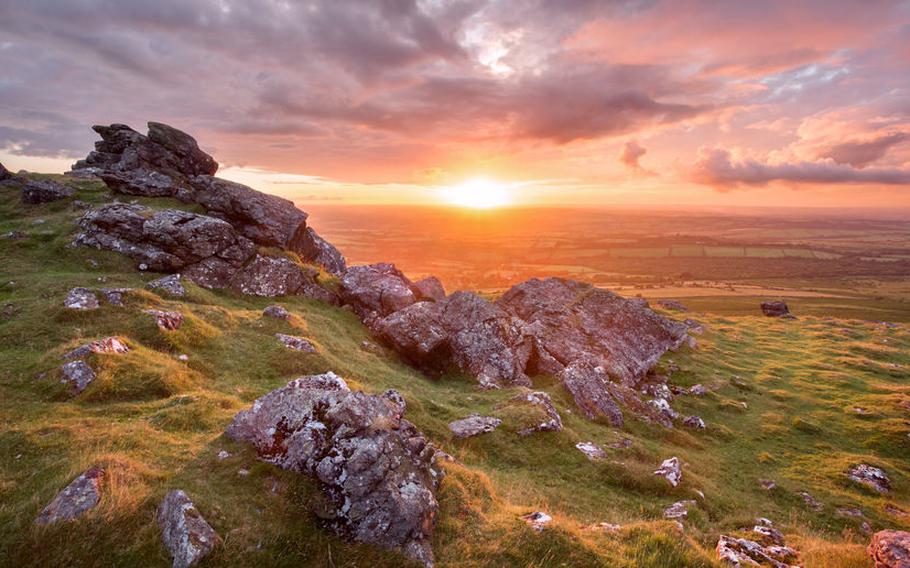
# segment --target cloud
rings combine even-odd
[[[692,169],[691,176],[694,181],[723,190],[727,190],[740,185],[755,186],[763,186],[773,182],[785,182],[797,184],[870,184],[910,186],[910,169],[904,168],[882,169],[860,169],[844,164],[840,164],[831,159],[814,162],[770,163],[750,158],[734,159],[728,150],[718,148],[708,149],[699,150],[699,157]]]
[[[829,158],[839,164],[848,164],[857,168],[863,168],[885,156],[890,148],[910,138],[910,134],[903,132],[898,132],[890,134],[883,135],[873,139],[860,142],[846,142],[833,145],[819,153],[819,158]]]
[[[618,160],[630,170],[636,173],[643,173],[654,174],[640,166],[640,159],[647,153],[647,149],[634,140],[624,142],[618,157]]]

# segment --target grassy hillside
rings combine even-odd
[[[535,386],[552,394],[565,423],[564,431],[519,438],[507,421],[492,434],[456,442],[445,425],[472,412],[503,415],[496,407],[515,394],[510,391],[480,391],[470,378],[454,373],[430,380],[405,365],[393,353],[364,350],[369,333],[350,312],[298,297],[277,300],[293,314],[289,321],[264,318],[260,311],[272,301],[188,286],[188,296],[177,300],[142,289],[156,274],[137,273],[128,259],[114,253],[68,247],[80,212],[67,201],[41,206],[20,206],[18,191],[0,187],[0,233],[25,230],[27,238],[0,241],[0,566],[169,566],[154,519],[155,509],[168,489],[184,488],[225,542],[203,564],[209,566],[407,566],[398,554],[345,543],[322,529],[306,507],[316,488],[302,477],[256,461],[252,452],[222,436],[233,415],[259,396],[297,376],[333,370],[354,388],[376,393],[395,387],[408,401],[407,417],[458,462],[446,464],[448,475],[439,494],[441,508],[434,548],[439,566],[714,566],[716,537],[750,525],[758,515],[774,520],[807,567],[866,566],[866,538],[859,527],[910,529],[910,521],[885,505],[910,510],[910,331],[861,320],[883,319],[874,306],[856,305],[847,310],[813,308],[811,315],[796,321],[727,315],[722,305],[702,300],[692,316],[707,325],[698,351],[684,350],[664,358],[680,366],[670,382],[685,386],[701,383],[714,389],[705,397],[678,397],[673,404],[680,413],[701,415],[708,430],[665,429],[630,419],[624,432],[579,417],[563,390],[547,377],[535,377]],[[80,521],[45,528],[34,525],[36,514],[75,476],[95,463],[108,469],[100,505]],[[59,380],[60,355],[86,341],[112,335],[123,337],[133,350],[123,355],[92,355],[98,377],[80,396],[70,397]],[[65,294],[74,287],[136,287],[123,306],[76,314],[62,307]],[[893,491],[885,497],[847,481],[844,470],[860,461],[884,468],[892,479]],[[683,482],[675,489],[651,473],[665,458],[676,455],[684,464]],[[593,464],[573,446],[583,440],[606,445],[630,438],[628,449],[608,449],[609,458]],[[180,310],[187,319],[178,331],[161,332],[144,309]],[[276,331],[306,336],[318,346],[317,355],[286,351],[274,337]],[[662,520],[662,510],[681,499],[696,499],[681,533],[675,523]],[[556,520],[541,534],[529,529],[518,516],[536,510],[548,511]],[[81,188],[76,198],[99,203],[110,199],[97,182],[69,182]],[[595,521],[624,525],[616,534],[581,529]],[[837,507],[860,507],[865,518],[837,516]],[[804,504],[800,491],[807,491],[824,505],[818,512]],[[778,486],[768,492],[758,480],[773,479]],[[219,461],[221,449],[233,455]]]

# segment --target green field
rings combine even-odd
[[[471,379],[453,371],[436,380],[420,375],[389,352],[369,353],[359,347],[370,334],[350,312],[298,297],[279,300],[294,315],[288,323],[260,316],[270,301],[189,286],[189,296],[177,301],[141,289],[156,275],[136,273],[131,262],[117,254],[68,246],[79,214],[67,201],[33,208],[19,205],[17,192],[0,187],[0,231],[25,230],[25,240],[0,239],[0,307],[0,321],[0,566],[168,566],[155,521],[155,508],[167,490],[183,488],[224,540],[203,566],[406,566],[398,554],[346,543],[322,529],[306,506],[317,489],[305,478],[256,461],[253,452],[222,435],[232,416],[259,396],[302,374],[336,371],[354,387],[376,394],[395,387],[408,401],[407,417],[457,461],[447,465],[434,548],[439,566],[624,567],[718,566],[713,550],[719,535],[735,533],[761,516],[771,518],[801,554],[801,567],[868,567],[863,519],[874,528],[910,529],[910,518],[886,510],[886,504],[910,512],[910,338],[908,324],[892,327],[866,320],[909,320],[903,301],[864,298],[795,300],[792,305],[800,320],[773,320],[756,315],[754,298],[690,298],[688,314],[707,326],[698,350],[684,349],[663,358],[680,366],[670,383],[687,387],[698,382],[713,389],[706,397],[678,397],[673,404],[680,413],[701,415],[708,430],[666,429],[629,418],[625,432],[582,418],[552,377],[535,377],[535,386],[552,394],[565,423],[564,431],[519,438],[505,426],[485,436],[456,442],[445,425],[472,412],[492,414],[514,391],[480,391]],[[46,528],[36,527],[34,517],[73,477],[95,463],[108,470],[100,505],[82,520]],[[89,340],[110,335],[122,336],[133,349],[125,355],[92,356],[100,377],[82,394],[71,399],[57,380],[61,354]],[[62,300],[73,286],[138,288],[122,308],[106,305],[94,312],[70,313]],[[884,468],[892,480],[893,491],[885,497],[847,481],[844,470],[860,461]],[[633,444],[594,464],[573,447],[578,441],[612,444],[627,436]],[[177,332],[161,332],[142,309],[179,309],[188,319]],[[285,351],[273,337],[279,331],[311,337],[320,352],[309,355]],[[684,481],[675,489],[650,473],[670,455],[684,462]],[[661,518],[664,508],[681,499],[696,499],[682,530]],[[545,510],[556,519],[542,534],[532,531],[517,517],[533,510]],[[81,182],[79,198],[94,203],[107,199],[97,183]],[[616,534],[581,530],[594,521],[624,525]],[[797,493],[806,490],[824,505],[820,512],[808,508]],[[865,517],[838,517],[837,507],[860,507]],[[766,492],[759,479],[774,479],[778,488]],[[224,448],[234,455],[222,461],[215,456]]]

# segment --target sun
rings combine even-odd
[[[478,209],[489,209],[507,205],[510,201],[510,193],[507,185],[485,178],[473,178],[456,185],[443,188],[442,197],[450,204],[462,207]]]

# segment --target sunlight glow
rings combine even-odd
[[[442,188],[441,196],[447,202],[456,206],[479,209],[488,209],[508,205],[511,199],[508,185],[491,180],[482,178],[474,178],[459,184]]]

